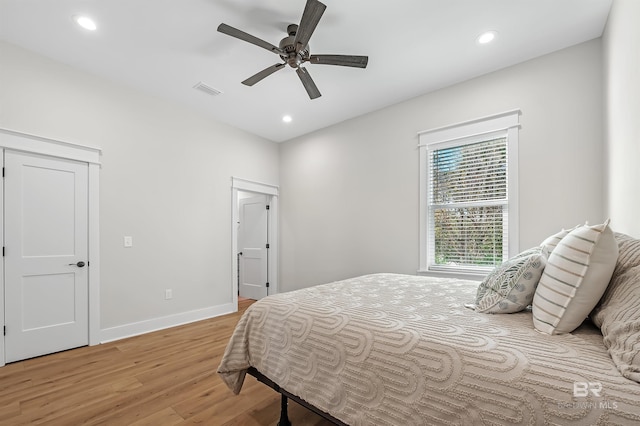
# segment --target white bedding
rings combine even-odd
[[[251,306],[239,322],[218,370],[229,387],[236,393],[240,392],[247,368],[252,366],[288,391],[350,425],[527,424],[589,425],[604,424],[640,424],[640,384],[621,376],[606,350],[599,329],[587,322],[571,334],[549,336],[534,331],[530,311],[503,315],[482,314],[464,307],[465,302],[473,302],[478,282],[389,274],[375,274],[267,297]]]

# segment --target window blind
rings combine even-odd
[[[446,267],[481,269],[500,264],[506,256],[508,241],[507,142],[506,136],[483,141],[430,149],[428,156],[430,181],[428,199],[429,216],[430,264],[431,268]]]

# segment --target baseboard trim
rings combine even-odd
[[[109,328],[102,329],[100,333],[100,343],[105,343],[169,328],[197,321],[208,319],[227,314],[232,313],[237,311],[237,306],[231,303],[227,304],[219,305],[207,308],[171,315]]]

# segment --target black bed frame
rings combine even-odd
[[[327,420],[338,426],[348,426],[348,425],[312,405],[295,395],[282,388],[277,384],[253,367],[249,367],[247,373],[254,377],[259,381],[265,384],[281,394],[281,412],[278,426],[291,426],[288,416],[288,400],[290,399]]]

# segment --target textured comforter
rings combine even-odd
[[[464,307],[465,303],[474,301],[478,282],[389,274],[375,274],[267,297],[251,306],[239,321],[218,370],[227,385],[236,393],[240,392],[247,368],[253,366],[283,388],[350,425],[527,424],[589,425],[604,424],[640,424],[640,384],[622,377],[605,349],[599,329],[587,322],[571,334],[550,336],[534,331],[530,311],[504,315],[481,314]]]

